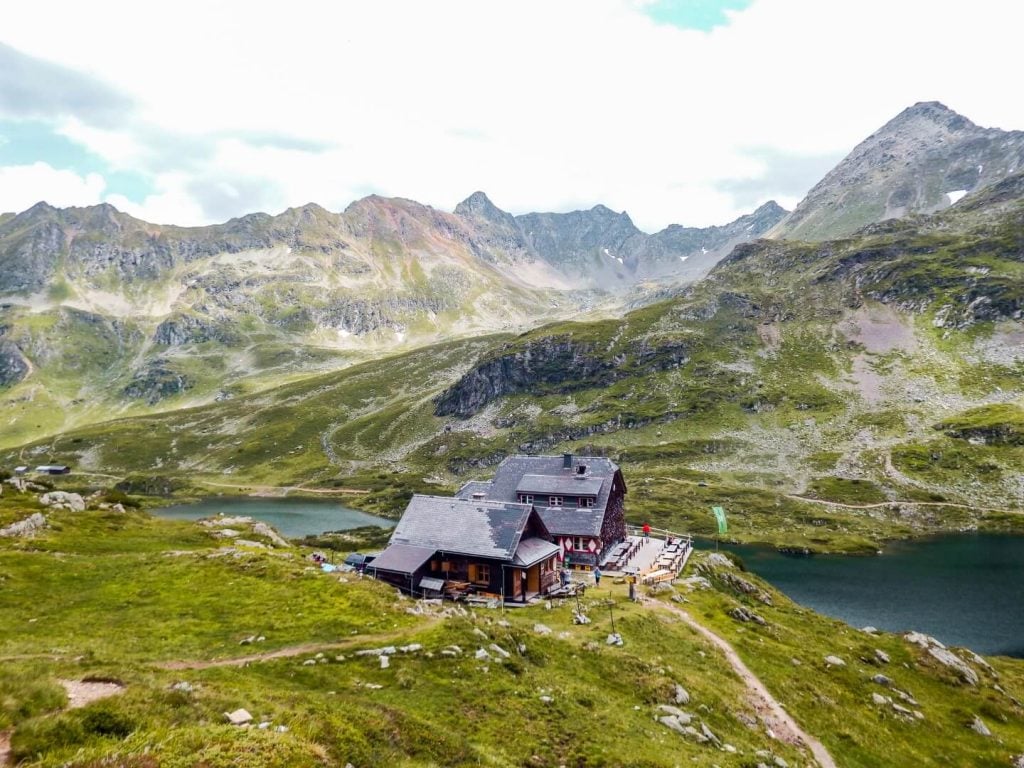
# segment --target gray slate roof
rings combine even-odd
[[[559,546],[540,538],[531,537],[521,541],[516,551],[513,561],[513,565],[527,567],[557,554],[560,550]]]
[[[614,477],[619,468],[617,464],[605,457],[592,457],[572,456],[572,466],[568,469],[563,469],[563,456],[528,456],[519,455],[506,458],[498,466],[488,492],[490,498],[508,501],[516,501],[518,497],[517,488],[525,475],[543,475],[561,477],[569,477],[574,475],[579,465],[586,465],[589,477],[609,479]],[[609,499],[612,482],[603,482],[593,510],[603,515]]]
[[[516,489],[518,493],[548,494],[566,496],[598,496],[606,478],[589,475],[584,476],[572,474],[549,475],[527,474],[522,477]]]
[[[393,534],[387,552],[396,545],[407,545],[419,548],[431,548],[431,553],[439,551],[511,561],[515,552],[532,509],[530,505],[494,500],[475,501],[449,497],[414,495]]]
[[[550,507],[538,508],[537,511],[549,533],[553,535],[585,535],[596,536],[600,535],[604,519],[605,508]]]
[[[381,570],[400,573],[413,573],[429,559],[433,556],[436,550],[432,548],[393,543],[389,546],[366,567],[370,570]]]
[[[471,499],[474,493],[483,493],[485,497],[489,496],[491,485],[491,481],[485,481],[473,480],[464,484],[461,489],[457,492],[456,497],[463,499]]]

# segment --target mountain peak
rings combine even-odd
[[[958,132],[976,127],[971,121],[938,101],[925,101],[916,103],[905,109],[893,118],[878,131],[875,135],[889,133],[902,129],[908,125],[922,125],[939,128],[949,132]]]
[[[761,205],[750,215],[753,216],[775,215],[782,216],[789,212],[773,199]]]
[[[493,220],[507,216],[506,213],[497,208],[484,192],[478,190],[457,205],[454,210],[454,214],[466,217],[481,217],[487,219]]]

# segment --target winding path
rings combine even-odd
[[[644,599],[645,605],[655,605],[676,615],[721,651],[736,673],[741,678],[748,689],[753,707],[764,722],[776,735],[779,739],[789,744],[808,748],[821,768],[836,768],[836,763],[822,743],[804,731],[772,695],[761,681],[745,664],[727,640],[698,622],[686,611],[672,605],[657,603],[649,599]]]
[[[348,488],[310,488],[299,485],[289,486],[277,486],[246,484],[232,484],[196,479],[192,479],[194,483],[207,486],[237,489],[248,489],[260,494],[268,495],[274,492],[278,492],[283,496],[293,491],[298,492],[316,494],[364,495],[370,492],[366,489]]]
[[[271,651],[232,658],[208,660],[177,660],[155,663],[156,667],[169,670],[199,670],[217,667],[239,667],[251,663],[286,658],[332,650],[340,650],[356,646],[363,646],[368,644],[385,643],[399,638],[408,637],[409,628],[398,631],[371,635],[357,635],[343,641],[324,643],[308,643],[284,647]],[[415,628],[417,632],[438,622],[440,617],[429,617]]]

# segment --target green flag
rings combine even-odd
[[[718,525],[718,534],[727,534],[727,523],[726,514],[723,508],[719,506],[713,506],[712,510]]]

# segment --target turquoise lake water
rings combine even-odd
[[[966,646],[980,653],[1024,657],[1024,536],[985,534],[963,534],[890,544],[879,557],[860,557],[825,555],[795,558],[764,547],[728,546],[741,557],[749,570],[761,576],[797,602],[857,627],[872,626],[889,631],[920,630],[948,644]]]
[[[158,516],[175,519],[194,520],[223,514],[227,516],[246,515],[270,524],[284,536],[294,538],[331,531],[337,531],[366,526],[393,527],[396,522],[346,507],[333,500],[298,498],[279,498],[220,497],[205,499],[196,503],[171,506],[154,511]]]

